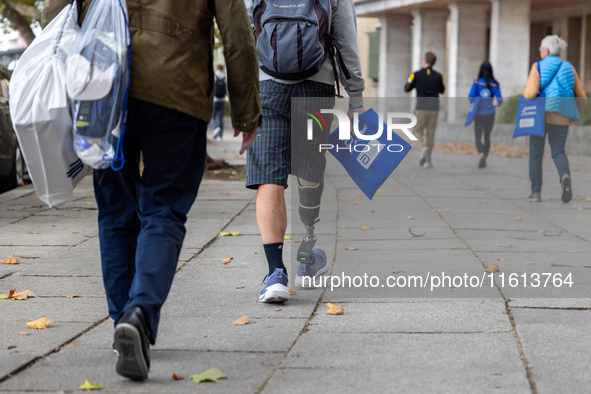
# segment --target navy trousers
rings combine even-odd
[[[131,98],[128,104],[128,123],[123,146],[126,162],[124,168],[117,172],[110,169],[94,171],[94,188],[99,211],[98,220],[103,279],[106,292],[110,316],[117,322],[123,312],[131,306],[141,306],[151,330],[150,343],[155,343],[161,307],[167,297],[172,283],[185,234],[186,216],[196,197],[203,174],[206,154],[206,122],[174,110]],[[140,151],[144,166],[144,173],[140,176]]]
[[[568,158],[565,151],[565,147],[568,134],[569,126],[562,126],[545,123],[545,134],[547,135],[551,150],[551,154],[558,172],[560,182],[563,176],[567,174],[570,176],[570,170]],[[530,179],[532,183],[531,189],[533,193],[541,193],[542,185],[542,177],[543,159],[546,137],[530,136],[530,150],[529,165]]]

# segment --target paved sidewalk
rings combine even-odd
[[[491,157],[487,169],[476,171],[477,157],[435,153],[433,170],[419,168],[413,151],[371,202],[364,198],[336,161],[329,159],[318,245],[326,250],[335,275],[364,269],[378,276],[422,271],[481,274],[484,268],[497,263],[502,272],[572,272],[577,284],[572,290],[574,297],[530,299],[522,289],[492,289],[480,298],[430,298],[422,292],[419,298],[376,297],[364,292],[341,294],[327,290],[299,290],[286,305],[257,304],[266,264],[255,218],[254,194],[240,182],[205,181],[187,222],[187,234],[173,288],[163,310],[149,381],[136,384],[115,374],[112,347],[113,325],[108,318],[101,275],[96,222],[97,212],[89,176],[81,183],[71,200],[52,210],[42,205],[29,185],[0,196],[0,258],[14,254],[22,260],[20,265],[0,265],[0,292],[31,290],[39,297],[23,301],[0,300],[0,392],[72,392],[86,380],[103,384],[102,392],[197,393],[408,393],[413,392],[588,393],[591,382],[591,297],[591,228],[590,224],[591,158],[572,157],[574,200],[563,205],[553,162],[545,162],[543,202],[536,205],[525,201],[529,191],[526,160]],[[216,383],[194,384],[188,376],[216,367],[229,377]],[[228,136],[213,149],[215,157],[236,157],[238,144]],[[47,330],[29,330],[25,323],[44,316],[54,321]],[[326,315],[326,301],[343,305],[346,316]],[[295,218],[290,233],[301,240],[303,228]],[[234,327],[233,322],[246,314],[252,324]],[[220,231],[240,231],[241,237],[216,237]],[[409,235],[408,226],[417,234],[427,233],[421,238]],[[229,256],[235,259],[225,267],[221,261]],[[172,373],[186,377],[181,381],[172,380]],[[356,251],[344,251],[347,246],[358,247]],[[26,330],[30,336],[17,335]]]

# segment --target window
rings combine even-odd
[[[368,77],[377,83],[379,76],[379,66],[380,44],[380,30],[378,29],[374,31],[367,33],[369,38],[369,52],[368,56],[369,60],[368,71]]]

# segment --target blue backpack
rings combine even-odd
[[[332,61],[334,76],[340,97],[340,89],[335,60],[339,63],[339,69],[348,80],[350,76],[340,53],[341,45],[331,34],[330,27],[330,19],[331,5],[330,0],[309,0],[296,3],[292,0],[255,0],[253,12],[254,28],[258,59],[260,69],[270,76],[285,80],[299,80],[306,79],[318,73],[327,57]]]

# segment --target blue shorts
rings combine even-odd
[[[323,109],[333,109],[335,102],[334,86],[318,82],[308,80],[295,84],[285,84],[270,80],[260,82],[260,96],[262,107],[263,123],[259,128],[257,137],[247,152],[247,169],[246,188],[258,189],[259,185],[268,184],[278,185],[287,188],[288,178],[290,174],[311,182],[319,182],[323,179],[326,162],[325,154],[319,151],[318,144],[327,142],[329,131],[314,124],[314,137],[312,141],[307,141],[307,122],[309,118],[304,113],[304,107],[312,108],[319,112]],[[292,102],[292,98],[301,98],[296,100]]]

